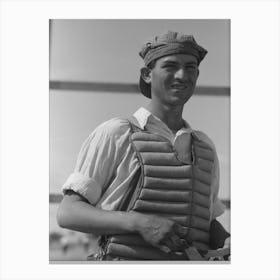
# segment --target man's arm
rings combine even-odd
[[[59,226],[69,229],[82,232],[88,233],[92,233],[97,235],[106,234],[114,234],[131,232],[135,232],[136,228],[135,219],[135,214],[131,214],[127,215],[128,213],[114,211],[114,212],[99,209],[91,205],[87,200],[77,193],[71,191],[67,191],[63,198],[58,210],[57,215],[57,219]]]
[[[183,238],[187,233],[187,229],[183,227],[171,220],[151,215],[146,215],[135,212],[109,211],[99,209],[89,204],[87,200],[78,194],[72,191],[68,191],[64,196],[57,213],[57,219],[58,223],[61,227],[83,232],[88,233],[92,233],[98,235],[123,234],[128,233],[139,233],[146,241],[154,246],[162,249],[162,246],[168,247],[171,250],[175,250],[180,249],[181,243],[180,238]]]

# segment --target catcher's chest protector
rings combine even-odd
[[[190,153],[192,158],[189,164],[184,163],[179,160],[173,147],[169,140],[159,135],[137,130],[133,132],[131,136],[131,140],[141,166],[141,173],[139,181],[127,209],[144,213],[162,216],[174,220],[183,226],[189,228],[186,238],[187,242],[201,250],[208,250],[210,221],[210,194],[211,174],[213,166],[214,157],[214,153],[211,147],[206,143],[199,140],[194,133],[191,133],[191,138]],[[134,234],[128,234],[124,235],[114,235],[108,241],[105,250],[105,259],[122,260],[186,260],[186,256],[181,252],[177,252],[165,253],[144,241],[140,235]]]

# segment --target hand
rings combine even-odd
[[[223,247],[216,250],[210,250],[203,256],[210,261],[214,261],[218,260],[221,261],[226,260],[230,260],[230,237],[229,237],[225,239],[224,245]]]
[[[176,251],[180,250],[184,245],[183,241],[180,239],[185,237],[187,233],[187,228],[180,225],[174,221],[162,217],[151,215],[145,215],[141,214],[140,218],[138,221],[138,232],[142,237],[146,241],[152,245],[160,249],[165,252]]]

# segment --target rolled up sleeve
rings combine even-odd
[[[101,187],[94,179],[87,176],[83,174],[78,172],[73,172],[68,178],[64,184],[62,188],[63,193],[64,193],[68,190],[72,190],[78,193],[88,200],[91,204],[95,205],[100,197],[101,195]]]
[[[115,120],[111,120],[99,126],[85,141],[82,146],[77,159],[74,172],[70,175],[62,187],[62,192],[64,193],[68,190],[72,190],[78,193],[88,200],[91,204],[96,205],[104,191],[112,180],[114,176],[119,157],[118,152],[118,141],[124,141],[121,138],[123,134],[121,130],[122,127],[119,121]]]

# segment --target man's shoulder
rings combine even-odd
[[[195,133],[201,141],[208,143],[214,150],[216,150],[215,145],[212,139],[204,132],[200,130],[194,130]]]
[[[130,130],[130,125],[128,119],[124,117],[117,117],[110,119],[100,124],[93,132],[93,134],[101,134],[106,135],[110,137],[119,136],[123,135]]]

